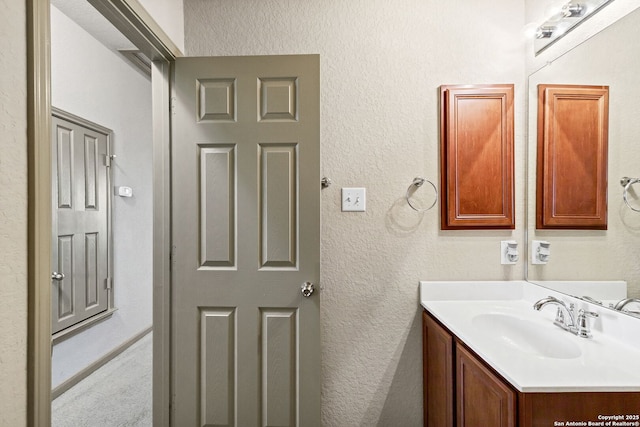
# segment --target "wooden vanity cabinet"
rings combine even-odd
[[[453,397],[454,389],[453,364],[453,336],[441,326],[425,311],[423,315],[423,374],[424,412],[424,425],[432,427],[441,426],[454,426],[454,421]]]
[[[485,426],[500,427],[513,427],[517,426],[516,411],[516,392],[482,362],[425,311],[423,315],[423,370],[424,392],[424,425],[430,427],[451,427],[455,425],[469,427]]]
[[[489,369],[467,349],[456,340],[456,410],[457,426],[477,426],[516,427],[516,392],[499,377]]]
[[[640,393],[636,392],[574,392],[570,393],[519,393],[519,425],[525,427],[552,426],[558,421],[576,421],[591,422],[595,426],[601,415],[618,415],[623,417],[617,422],[624,421],[632,425],[640,420]]]
[[[423,311],[423,371],[424,393],[424,425],[428,427],[544,427],[558,425],[568,421],[587,422],[598,422],[600,415],[622,415],[626,421],[639,421],[640,407],[640,392],[577,392],[555,393],[523,393],[516,390],[505,380],[428,313]]]

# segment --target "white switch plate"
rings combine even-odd
[[[342,188],[342,212],[364,212],[366,209],[366,188]]]

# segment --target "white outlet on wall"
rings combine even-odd
[[[549,260],[551,255],[550,250],[550,242],[546,241],[533,240],[531,254],[532,264],[547,264]]]
[[[517,249],[518,243],[514,240],[510,240],[508,241],[501,241],[501,264],[506,265],[511,265],[516,264],[519,258],[519,254]]]
[[[341,196],[342,198],[342,204],[341,204],[343,212],[364,212],[366,209],[366,188],[342,188]]]

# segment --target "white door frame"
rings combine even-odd
[[[50,21],[50,0],[27,0],[27,24],[28,188],[28,320],[27,365],[27,426],[48,427],[51,422],[51,217],[51,155],[50,136],[51,118]],[[154,334],[153,355],[153,410],[154,426],[168,426],[170,396],[169,305],[170,283],[169,263],[170,225],[170,73],[173,60],[183,55],[140,4],[137,0],[87,0],[95,7],[141,50],[153,60],[152,75],[153,163],[153,315]]]

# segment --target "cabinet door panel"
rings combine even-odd
[[[607,229],[607,161],[608,139],[608,86],[540,85],[538,91],[537,205],[537,228],[594,229]]]
[[[450,427],[454,426],[453,419],[453,340],[451,335],[425,312],[423,312],[423,369],[424,391],[424,425],[430,427]]]
[[[514,150],[513,111],[514,85],[455,85],[441,86],[441,229],[513,229],[515,225],[514,206]]]
[[[519,411],[520,427],[553,426],[555,421],[574,420],[596,423],[602,421],[599,417],[605,414],[631,415],[632,422],[637,422],[632,416],[638,413],[640,406],[640,393],[620,392],[575,392],[571,393],[520,393]]]
[[[456,395],[457,417],[457,427],[493,426],[498,427],[516,427],[516,393],[472,355],[468,350],[456,342],[456,366],[457,384]]]

